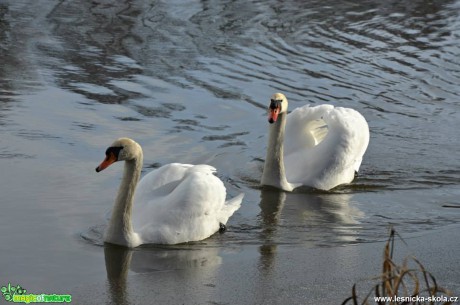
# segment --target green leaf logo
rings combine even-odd
[[[26,294],[27,290],[20,286],[21,285],[13,286],[9,282],[7,286],[2,286],[0,289],[1,292],[6,301],[10,301],[9,302],[13,301],[14,294],[15,295],[22,295]]]

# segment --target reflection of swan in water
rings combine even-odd
[[[347,243],[355,239],[355,228],[357,221],[362,215],[350,202],[352,195],[346,194],[292,193],[288,193],[271,188],[266,188],[261,191],[259,220],[260,224],[260,237],[262,244],[259,248],[259,256],[258,271],[260,275],[255,277],[253,290],[257,291],[255,304],[262,304],[266,303],[267,296],[273,296],[274,282],[281,286],[280,279],[286,277],[286,273],[281,271],[286,270],[286,264],[297,264],[299,269],[312,268],[308,264],[302,265],[303,259],[293,259],[287,251],[290,247],[281,246],[288,244],[301,245],[301,252],[306,252],[304,257],[309,257],[307,248],[334,243]],[[287,278],[292,276],[288,273]]]
[[[358,238],[357,233],[357,229],[359,229],[359,219],[363,217],[363,213],[353,205],[352,200],[353,194],[332,194],[310,193],[287,193],[274,189],[265,189],[261,191],[260,211],[261,233],[261,239],[265,246],[289,243],[300,244],[310,244],[315,247],[320,244],[343,243],[355,242]]]
[[[285,274],[281,275],[279,271],[285,269],[286,258],[291,256],[285,253],[292,247],[285,245],[294,245],[298,250],[300,245],[301,251],[309,251],[305,249],[326,245],[349,243],[357,241],[356,230],[363,213],[354,207],[351,194],[298,193],[289,193],[272,188],[263,188],[260,195],[259,232],[261,244],[258,249],[259,253],[258,272],[262,275],[256,278],[254,290],[258,290],[257,297],[260,297],[260,302],[254,302],[263,304],[267,295],[273,295],[273,283],[279,281]]]
[[[158,271],[173,270],[181,270],[186,273],[188,269],[201,268],[214,268],[222,263],[222,258],[218,255],[219,249],[214,247],[196,246],[198,247],[168,247],[170,246],[161,248],[158,247],[144,248],[140,251],[135,251],[133,261],[131,265],[131,270],[137,273],[146,273]]]
[[[277,228],[286,197],[286,193],[275,189],[269,190],[261,190],[261,200],[259,205],[261,209],[259,216],[262,226],[261,235],[261,239],[263,243],[259,248],[259,251],[261,255],[260,266],[263,270],[269,270],[273,264],[275,255],[277,248],[277,242],[275,236]]]
[[[131,263],[132,255],[132,250],[127,248],[116,245],[107,244],[104,249],[107,278],[109,290],[108,296],[109,295],[113,304],[128,304],[127,285],[127,281],[129,268]]]
[[[259,205],[261,209],[260,215],[260,219],[262,223],[263,229],[262,228],[263,239],[271,239],[273,231],[275,232],[280,218],[281,216],[281,212],[284,206],[286,198],[286,193],[275,189],[271,189],[267,190],[262,190],[260,197],[260,203]]]
[[[288,101],[282,93],[276,93],[271,98],[269,109],[269,121],[270,125],[267,152],[261,181],[261,185],[269,185],[289,192],[300,186],[306,186],[324,190],[328,190],[342,184],[350,183],[353,179],[360,166],[369,141],[369,130],[367,122],[362,115],[353,109],[323,105],[313,107],[307,106],[297,108],[291,114],[287,114]]]
[[[143,303],[148,304],[145,299],[139,300],[134,299],[144,297],[135,294],[131,295],[128,287],[141,286],[148,282],[149,289],[163,289],[167,283],[160,283],[154,282],[159,278],[163,281],[171,280],[171,285],[176,292],[180,291],[184,294],[186,289],[190,289],[190,283],[200,283],[205,282],[209,279],[215,278],[218,267],[223,259],[218,255],[219,249],[214,247],[204,247],[201,245],[189,245],[181,247],[169,246],[160,247],[158,246],[133,249],[105,243],[104,248],[109,294],[111,298],[112,304],[137,304]],[[191,303],[203,304],[208,302],[208,295],[201,296],[196,293],[191,292],[187,294]],[[166,272],[170,272],[172,279],[166,276]],[[129,271],[134,273],[128,278]],[[160,277],[155,272],[162,272]],[[147,293],[146,296],[152,296],[152,293]],[[148,281],[144,278],[148,276]]]
[[[139,144],[128,138],[117,139],[107,150],[105,159],[96,169],[97,173],[117,161],[125,161],[123,179],[120,186],[109,224],[104,237],[105,242],[131,247],[135,247],[145,243],[160,244],[175,244],[201,240],[209,237],[224,227],[229,218],[240,206],[243,197],[243,193],[230,200],[226,201],[226,188],[220,179],[214,175],[215,168],[207,165],[169,164],[164,166],[149,173],[139,181],[143,158],[142,150]]]

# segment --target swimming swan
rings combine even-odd
[[[332,106],[327,104],[312,107],[308,105],[297,108],[287,115],[288,101],[282,93],[276,93],[271,98],[269,108],[269,137],[261,184],[275,187],[289,192],[301,185],[323,190],[329,190],[339,185],[351,182],[358,171],[369,142],[369,127],[363,116],[358,112],[352,109]]]
[[[226,190],[221,180],[214,175],[215,168],[208,165],[195,165],[174,163],[163,166],[147,174],[139,182],[143,161],[143,155],[141,146],[130,138],[119,138],[106,151],[105,160],[95,169],[98,173],[117,161],[125,161],[123,177],[118,192],[109,223],[104,235],[105,242],[131,247],[135,247],[145,243],[160,244],[175,244],[202,240],[209,237],[224,227],[230,216],[240,207],[244,194],[239,195],[225,202]]]

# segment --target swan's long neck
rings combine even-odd
[[[292,191],[293,187],[286,179],[284,163],[284,137],[287,113],[285,112],[279,114],[277,121],[270,125],[269,130],[269,137],[267,151],[261,183],[261,184],[276,187],[288,191]]]
[[[131,219],[133,202],[136,187],[140,177],[143,161],[142,152],[133,160],[125,161],[123,177],[118,192],[108,227],[105,234],[105,241],[111,243],[133,247],[138,242],[138,235],[134,232]]]

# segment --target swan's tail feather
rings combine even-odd
[[[228,220],[233,214],[234,212],[240,208],[241,204],[242,201],[244,197],[244,193],[240,193],[240,194],[226,201],[224,206],[221,211],[221,216],[219,221],[224,224],[226,224]]]

